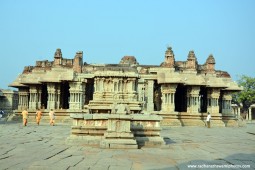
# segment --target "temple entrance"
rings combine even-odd
[[[69,83],[65,81],[61,83],[60,86],[60,108],[65,109],[69,109],[69,102],[70,94],[69,90],[70,86],[69,88]]]
[[[38,106],[42,109],[46,109],[47,108],[48,94],[47,89],[47,85],[46,84],[42,84],[41,89],[42,89],[41,98],[41,106]]]
[[[89,104],[89,101],[92,100],[93,100],[94,86],[94,79],[87,79],[87,81],[85,91],[85,104],[84,102],[85,105]]]
[[[222,102],[223,94],[224,93],[220,92],[219,103],[218,102],[219,106],[219,113],[222,113],[222,106],[223,108]]]
[[[201,86],[200,89],[200,94],[199,92],[200,100],[200,107],[199,111],[200,113],[204,113],[207,112],[207,88],[205,86]]]
[[[175,111],[180,112],[187,112],[187,88],[186,86],[182,84],[178,84],[177,88],[176,89],[175,98],[174,96],[175,106]]]
[[[154,86],[153,99],[154,107],[154,111],[160,111],[161,109],[162,100],[161,99],[162,94],[161,91],[161,85],[157,83],[159,82],[155,81],[154,82]]]

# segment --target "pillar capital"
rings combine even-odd
[[[188,86],[187,89],[187,97],[198,97],[199,95],[200,90],[200,86]]]

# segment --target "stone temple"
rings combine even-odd
[[[34,113],[37,108],[41,108],[46,114],[51,108],[55,110],[57,117],[60,121],[70,120],[70,116],[76,114],[109,114],[113,112],[113,106],[120,104],[128,108],[126,111],[129,114],[158,115],[162,117],[160,124],[163,126],[204,126],[207,112],[210,112],[215,126],[236,126],[236,116],[232,113],[231,102],[231,93],[241,90],[226,71],[215,70],[215,58],[210,54],[204,64],[198,64],[194,51],[189,51],[186,61],[176,61],[174,53],[171,47],[168,47],[160,65],[140,65],[134,56],[125,56],[120,60],[119,64],[88,64],[83,61],[83,52],[78,50],[73,59],[67,59],[62,56],[61,48],[56,50],[53,61],[36,61],[35,66],[26,66],[21,74],[9,86],[17,88],[19,97],[17,114],[27,107],[30,113]]]

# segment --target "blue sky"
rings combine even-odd
[[[237,80],[239,75],[246,75],[255,77],[255,32],[255,0],[180,0],[176,1],[166,0],[143,0],[137,1],[133,0],[125,1],[111,0],[107,1],[65,0],[43,0],[39,1],[29,0],[0,0],[0,56],[1,60],[0,75],[0,88],[6,89],[11,82],[23,71],[24,66],[31,65],[35,65],[36,60],[48,60],[52,61],[56,48],[61,48],[64,58],[73,58],[77,51],[83,51],[84,55],[84,62],[91,63],[119,63],[120,59],[125,55],[134,55],[140,64],[159,65],[164,59],[164,53],[168,45],[172,46],[177,61],[186,61],[189,50],[194,50],[199,64],[203,64],[211,53],[214,55],[216,62],[216,69],[227,71],[231,74],[233,80]]]

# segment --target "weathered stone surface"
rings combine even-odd
[[[194,165],[237,165],[246,166],[246,169],[255,169],[255,163],[254,135],[255,125],[249,124],[245,127],[240,128],[234,127],[228,127],[224,128],[218,127],[213,127],[210,129],[203,127],[172,127],[164,128],[161,133],[165,144],[159,148],[152,148],[142,147],[139,149],[103,149],[93,146],[93,139],[87,144],[81,143],[77,140],[65,140],[70,137],[70,127],[62,124],[53,127],[43,122],[40,126],[30,122],[27,127],[22,127],[22,121],[17,123],[13,122],[4,123],[0,121],[0,139],[1,143],[0,148],[0,169],[54,169],[70,169],[74,170],[79,169],[151,169],[191,169],[187,166]]]
[[[23,109],[27,107],[29,112],[35,112],[36,108],[41,108],[47,112],[51,109],[61,112],[66,113],[72,117],[83,119],[84,116],[88,119],[97,119],[93,115],[82,115],[86,113],[92,114],[97,113],[102,115],[96,115],[98,119],[102,119],[100,116],[104,117],[104,114],[119,114],[124,115],[146,113],[153,113],[161,115],[178,115],[173,117],[163,116],[162,125],[203,126],[203,115],[209,112],[218,119],[222,114],[226,126],[234,126],[238,114],[233,112],[231,106],[231,93],[242,90],[236,83],[232,81],[230,76],[226,71],[215,70],[215,58],[212,54],[208,57],[204,64],[199,64],[194,51],[189,51],[186,61],[175,61],[175,56],[171,47],[168,47],[165,53],[165,57],[164,62],[160,65],[140,65],[134,56],[126,56],[122,58],[119,64],[91,64],[83,63],[83,52],[78,50],[73,59],[67,59],[62,57],[61,49],[57,49],[54,55],[54,61],[45,60],[36,62],[36,66],[29,66],[25,67],[23,72],[10,86],[19,88],[19,100],[17,113],[20,113]],[[80,124],[80,120],[76,120],[76,125]],[[219,121],[216,125],[222,126]]]

